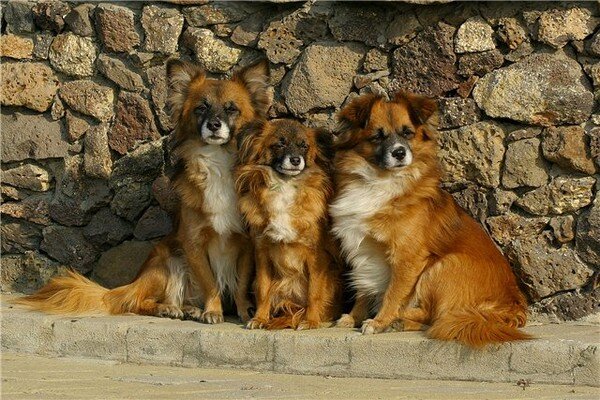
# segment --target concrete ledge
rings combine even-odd
[[[62,357],[86,357],[144,364],[196,367],[227,367],[298,374],[377,378],[466,380],[470,381],[513,382],[523,379],[538,383],[600,386],[600,326],[569,324],[532,326],[525,329],[539,339],[490,347],[481,351],[472,350],[456,343],[445,343],[429,339],[419,332],[388,333],[366,337],[353,330],[333,328],[299,332],[289,331],[249,331],[232,322],[212,326],[194,322],[135,316],[97,317],[77,317],[52,316],[13,308],[7,304],[5,295],[2,299],[1,345],[4,350]]]

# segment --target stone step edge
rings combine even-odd
[[[366,336],[349,329],[330,328],[303,332],[247,330],[234,323],[207,325],[194,322],[135,316],[95,317],[70,317],[46,315],[8,307],[5,303],[2,308],[1,337],[2,349],[51,356],[93,358],[131,363],[175,366],[235,368],[283,373],[345,377],[460,380],[495,382],[517,382],[521,380],[536,383],[600,386],[600,326],[558,325],[532,326],[525,330],[540,339],[492,346],[484,350],[473,350],[458,344],[427,339],[422,332],[390,333]]]

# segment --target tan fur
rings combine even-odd
[[[440,189],[440,173],[436,157],[435,129],[431,124],[435,117],[435,104],[432,100],[409,94],[399,94],[393,101],[387,102],[374,96],[360,97],[340,112],[341,127],[336,158],[336,196],[331,207],[334,231],[342,243],[353,269],[354,284],[358,292],[355,308],[337,322],[341,326],[362,326],[363,333],[383,332],[399,324],[405,330],[414,330],[429,325],[428,336],[443,340],[457,340],[477,348],[488,343],[529,338],[516,328],[524,326],[526,319],[526,301],[506,260],[481,227],[458,206],[449,194]],[[380,128],[387,132],[402,132],[407,127],[413,130],[415,136],[409,140],[414,160],[410,165],[390,170],[380,168],[375,162],[375,145],[371,138]],[[371,207],[353,209],[349,200],[366,187],[371,189]],[[371,305],[376,308],[376,317],[371,320],[366,320]]]
[[[294,121],[280,120],[258,124],[245,132],[240,148],[240,164],[237,170],[237,188],[240,198],[240,207],[248,224],[256,250],[256,274],[255,291],[257,299],[257,312],[247,327],[273,329],[292,328],[305,329],[318,327],[338,317],[341,293],[340,266],[336,249],[328,232],[327,204],[332,192],[328,171],[324,169],[327,164],[326,152],[320,148],[317,137],[318,133]],[[298,176],[282,176],[272,167],[273,147],[279,138],[307,143],[306,167]]]
[[[244,321],[248,320],[252,305],[248,297],[253,270],[252,245],[245,231],[238,208],[232,176],[237,150],[237,134],[242,126],[265,115],[268,107],[268,64],[263,61],[249,66],[236,73],[231,80],[208,79],[202,69],[190,63],[172,60],[167,65],[169,88],[168,104],[177,127],[175,133],[175,154],[179,161],[179,169],[174,178],[174,186],[180,198],[179,222],[173,232],[156,245],[132,283],[110,290],[104,288],[73,272],[63,277],[55,278],[35,294],[18,299],[17,303],[33,309],[56,313],[82,314],[91,312],[117,314],[132,313],[180,318],[185,317],[212,323],[224,321],[221,299],[225,292],[232,292],[239,317]],[[237,111],[228,114],[232,138],[228,143],[220,145],[207,145],[200,137],[197,117],[193,110],[205,99],[218,106],[235,104]],[[197,306],[205,307],[202,312]]]

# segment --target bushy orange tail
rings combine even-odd
[[[531,339],[531,336],[519,330],[518,327],[523,326],[526,319],[525,310],[520,307],[517,309],[510,309],[496,310],[492,309],[480,310],[473,308],[451,312],[435,320],[432,326],[427,332],[430,337],[441,340],[456,340],[474,348],[480,348],[491,343],[498,343],[510,341]]]
[[[269,330],[288,329],[286,328],[296,329],[302,320],[305,314],[305,308],[290,302],[286,302],[279,305],[275,309],[275,317],[271,319],[265,327],[265,328]]]

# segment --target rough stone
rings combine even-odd
[[[484,221],[488,213],[487,191],[478,187],[475,185],[469,185],[468,187],[460,191],[452,193],[453,198],[455,199],[459,206],[463,208],[468,214],[476,220],[482,222]]]
[[[593,206],[589,209],[581,213],[577,220],[576,243],[576,248],[579,255],[583,260],[598,269],[600,269],[600,200],[597,193]]]
[[[367,86],[371,83],[381,78],[389,76],[389,71],[384,70],[382,71],[378,71],[366,74],[359,74],[354,77],[353,81],[354,85],[357,89],[361,89]]]
[[[146,74],[147,80],[151,89],[151,98],[154,111],[158,118],[160,124],[163,130],[169,132],[175,128],[175,125],[172,121],[166,110],[167,89],[166,70],[166,66],[162,65],[147,69]]]
[[[51,34],[47,32],[42,32],[40,33],[36,33],[33,38],[33,42],[34,46],[33,51],[33,56],[38,59],[47,60],[49,56],[49,52],[51,44],[55,37]]]
[[[96,248],[84,238],[81,228],[77,228],[58,226],[50,226],[43,229],[43,240],[40,248],[54,259],[65,265],[73,268],[82,273],[88,273],[92,268],[91,264],[95,261],[98,256],[98,252]]]
[[[152,140],[160,137],[154,122],[154,117],[147,101],[137,94],[121,92],[117,103],[116,117],[115,123],[109,133],[109,147],[122,155],[133,149],[138,141]]]
[[[553,9],[543,12],[537,20],[537,36],[538,40],[556,48],[561,48],[570,41],[575,40],[582,40],[592,33],[595,26],[595,22],[589,9],[573,7],[568,9]]]
[[[555,296],[542,300],[538,303],[536,308],[543,313],[556,316],[560,320],[577,320],[594,313],[598,311],[598,307],[600,296],[600,288],[596,288],[591,290],[577,290],[558,294]]]
[[[466,184],[470,182],[476,182],[487,187],[497,187],[500,182],[500,168],[504,154],[504,147],[503,142],[505,135],[502,126],[496,123],[486,121],[477,123],[454,130],[439,132],[440,156],[441,163],[446,173],[444,181],[462,184]]]
[[[19,63],[3,62],[0,66],[0,70],[3,77],[2,81],[1,100],[2,105],[9,106],[23,106],[41,112],[48,110],[58,89],[58,78],[49,67],[41,63]]]
[[[587,133],[589,140],[590,149],[590,153],[592,157],[595,161],[597,166],[600,167],[600,127],[595,127]]]
[[[261,33],[264,26],[264,16],[260,13],[256,13],[243,20],[236,26],[232,32],[231,37],[232,42],[243,46],[254,47],[258,42],[259,34]]]
[[[518,121],[543,126],[566,123],[582,123],[591,115],[593,104],[593,95],[584,83],[585,79],[580,65],[574,60],[549,54],[534,54],[520,62],[497,70],[488,74],[478,81],[473,92],[473,96],[480,108],[492,117],[508,118]]]
[[[500,246],[504,247],[510,244],[513,240],[520,239],[534,238],[540,235],[546,227],[549,221],[548,217],[537,217],[527,218],[514,213],[509,213],[502,215],[487,217],[486,222],[492,237]]]
[[[49,54],[49,59],[52,66],[57,70],[71,76],[80,77],[86,77],[94,74],[94,64],[98,50],[94,42],[89,38],[81,37],[69,32],[59,35],[54,39],[50,47]]]
[[[501,18],[497,30],[498,38],[507,45],[509,49],[514,50],[518,48],[522,43],[529,40],[527,28],[523,25],[519,19],[512,17],[505,18]]]
[[[491,26],[481,17],[472,17],[463,23],[459,28],[456,34],[455,41],[455,49],[456,53],[471,53],[491,50],[495,49],[495,45],[493,36],[494,32]]]
[[[68,4],[55,0],[47,1],[38,2],[32,9],[34,23],[42,30],[54,31],[54,32],[59,33],[63,30],[65,23],[63,18],[70,12],[70,8]]]
[[[366,53],[363,64],[363,70],[367,72],[371,72],[384,70],[388,70],[388,57],[387,53],[379,49],[371,49]]]
[[[387,41],[393,45],[403,45],[413,39],[422,28],[421,24],[413,11],[409,9],[405,9],[405,10],[397,12],[387,29],[386,33]]]
[[[183,9],[184,16],[188,24],[194,27],[203,27],[212,25],[229,23],[241,21],[247,17],[248,13],[243,3],[229,2],[220,2],[218,3],[208,4],[195,7],[187,7]]]
[[[140,44],[140,37],[135,27],[133,11],[125,7],[112,4],[103,3],[98,5],[95,11],[96,23],[96,29],[106,49],[113,52],[130,52]]]
[[[11,255],[3,255],[2,259],[1,280],[1,288],[2,292],[9,292],[27,293],[38,289],[48,282],[53,277],[59,274],[66,272],[66,268],[42,255],[33,251],[26,251],[25,254]]]
[[[66,111],[65,108],[64,104],[58,95],[54,96],[54,101],[51,107],[50,115],[53,121],[54,120],[55,121],[60,119],[64,117]]]
[[[34,46],[32,39],[20,37],[12,34],[8,34],[0,36],[0,56],[5,57],[16,59],[28,59],[32,57]]]
[[[384,7],[377,5],[354,3],[347,3],[341,2],[334,5],[334,14],[329,21],[329,27],[334,37],[339,41],[355,41],[362,42],[370,46],[381,46],[385,44],[387,40],[386,35],[386,30],[390,16],[390,12]],[[392,26],[397,27],[397,23]]]
[[[132,235],[133,227],[130,223],[117,216],[108,208],[102,208],[92,217],[88,225],[83,228],[83,233],[87,240],[99,247],[115,246]]]
[[[121,187],[115,190],[115,194],[111,202],[111,210],[116,214],[130,221],[134,221],[138,219],[141,214],[150,204],[152,199],[151,190],[151,184],[147,182],[134,182],[129,185]]]
[[[280,21],[273,21],[268,26],[259,36],[258,48],[264,50],[266,55],[271,62],[277,64],[277,63],[292,64],[301,53],[300,48],[304,43],[296,37],[291,29],[284,23]]]
[[[174,216],[177,212],[179,208],[179,201],[177,193],[176,193],[169,177],[165,175],[160,175],[162,176],[157,177],[152,184],[152,193],[154,197],[157,201],[162,209],[166,211],[169,215]]]
[[[507,256],[515,268],[517,274],[525,286],[531,298],[537,300],[561,291],[569,290],[578,288],[585,284],[594,271],[580,261],[574,250],[566,245],[556,248],[551,245],[543,236],[538,237],[513,239],[507,247]]]
[[[504,56],[506,60],[514,63],[520,61],[534,52],[534,47],[528,42],[522,42],[515,50],[511,51]]]
[[[87,80],[78,80],[64,83],[61,87],[59,93],[60,97],[74,110],[86,115],[92,116],[101,121],[106,122],[110,120],[114,114],[113,106],[114,98],[114,94],[112,89]]]
[[[516,141],[508,144],[505,156],[504,168],[502,178],[502,185],[507,188],[528,187],[538,187],[547,183],[548,177],[540,149],[540,140],[536,138],[530,138]]]
[[[495,188],[491,193],[489,197],[489,207],[490,215],[499,215],[506,214],[510,209],[515,200],[517,199],[518,195],[511,191],[504,190],[500,188]]]
[[[58,121],[51,121],[49,117],[45,115],[36,115],[24,114],[3,108],[1,121],[2,127],[2,161],[7,162],[24,160],[29,158],[36,159],[58,158],[66,156],[68,144],[62,137],[62,124]]]
[[[573,178],[559,176],[547,185],[526,193],[519,198],[516,202],[520,207],[534,215],[557,215],[575,211],[590,204],[593,199],[593,195],[592,190],[596,181],[593,177]]]
[[[0,229],[0,233],[2,238],[1,249],[3,254],[10,253],[22,253],[28,250],[35,250],[39,248],[42,238],[42,231],[39,225],[34,224],[21,220],[12,220],[4,217]]]
[[[565,243],[569,242],[573,240],[575,236],[575,226],[574,217],[571,215],[567,215],[565,216],[560,216],[554,217],[550,219],[549,224],[553,231],[554,237],[559,243]]]
[[[177,9],[151,5],[144,7],[141,19],[141,23],[145,33],[144,50],[151,52],[160,52],[164,54],[173,54],[177,52],[178,46],[178,40],[183,28],[184,18]]]
[[[50,215],[53,220],[63,225],[70,226],[81,226],[85,225],[90,221],[93,214],[99,209],[108,204],[110,197],[110,191],[106,182],[102,180],[92,179],[85,179],[84,174],[83,157],[79,155],[65,158],[64,162],[64,166],[56,178],[57,179],[55,195],[50,205]]]
[[[96,6],[89,4],[80,4],[73,8],[66,16],[64,20],[69,29],[74,33],[80,36],[85,37],[91,37],[95,36],[95,31],[90,17],[90,13]]]
[[[517,129],[509,133],[506,139],[511,142],[524,139],[528,139],[538,137],[541,132],[542,132],[542,128],[534,127],[528,127],[530,128]]]
[[[589,174],[594,174],[596,170],[589,148],[586,142],[587,138],[584,129],[579,126],[565,126],[561,127],[555,127],[547,128],[544,132],[542,146],[544,157],[564,168],[571,169]]]
[[[50,225],[51,221],[49,215],[49,205],[51,198],[50,194],[44,193],[46,194],[35,194],[27,197],[19,202],[4,202],[0,207],[0,211],[3,215],[7,215],[13,218],[28,221],[40,225]]]
[[[340,44],[332,42],[321,42],[312,44],[307,48],[283,85],[282,92],[285,97],[287,106],[296,116],[316,108],[339,107],[352,87],[352,79],[358,70],[363,56],[362,47],[352,44]]]
[[[94,267],[92,278],[106,287],[112,288],[124,285],[132,282],[135,277],[154,246],[150,242],[140,241],[126,241],[119,245],[110,249],[102,254]]]
[[[211,72],[216,72],[223,73],[229,71],[233,66],[237,64],[241,56],[241,50],[230,46],[222,40],[216,37],[213,32],[208,29],[188,27],[183,35],[183,43],[194,52],[197,61],[206,69]]]
[[[97,67],[100,73],[101,73],[119,86],[127,90],[138,92],[144,89],[144,84],[140,75],[130,70],[121,60],[102,54],[97,58]]]
[[[140,218],[135,228],[134,233],[135,238],[139,240],[147,240],[161,237],[171,232],[173,226],[171,219],[167,212],[156,206],[148,208]]]
[[[91,125],[86,119],[67,109],[65,118],[67,127],[67,136],[70,142],[74,142],[76,141],[87,132]]]
[[[442,98],[438,100],[439,116],[438,128],[443,129],[456,128],[478,122],[481,118],[480,112],[474,100],[454,97],[452,98]]]
[[[85,153],[84,154],[84,167],[86,175],[94,178],[107,179],[109,178],[112,170],[112,161],[109,146],[107,133],[109,128],[107,124],[100,124],[100,125],[92,127],[88,129],[85,137],[84,144]]]
[[[471,76],[465,81],[460,83],[457,88],[456,92],[460,97],[464,98],[468,98],[470,95],[473,89],[479,78],[480,77],[473,75],[475,76]]]
[[[416,36],[411,42],[393,51],[392,60],[392,82],[390,86],[390,92],[401,89],[432,97],[436,97],[457,88],[456,68],[455,64],[456,58],[453,48],[453,39],[456,28],[441,22],[427,28]]]
[[[4,10],[3,17],[7,24],[7,31],[13,33],[18,33],[33,32],[35,28],[33,19],[33,15],[31,11],[32,8],[35,3],[28,1],[22,1],[19,0],[7,2]]]
[[[479,53],[475,53],[465,54],[459,58],[459,62],[458,75],[468,76],[475,75],[482,76],[502,66],[504,62],[504,57],[499,50],[492,50]]]
[[[33,164],[25,164],[17,167],[5,170],[2,171],[2,183],[39,192],[50,190],[50,185],[53,178],[52,174],[45,169]]]
[[[588,40],[586,42],[586,50],[592,55],[598,57],[600,57],[600,31],[598,31]]]

